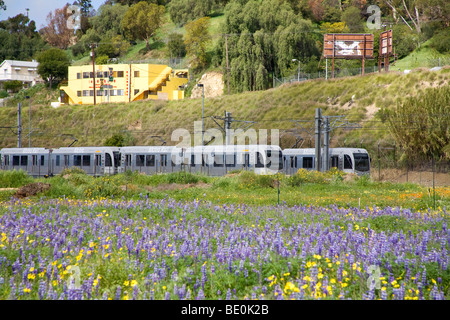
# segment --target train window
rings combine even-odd
[[[90,166],[90,162],[91,156],[89,155],[84,155],[82,159],[83,159],[83,166]]]
[[[27,166],[28,160],[28,156],[21,156],[21,160],[20,158],[21,162],[20,165],[23,166]]]
[[[32,164],[33,166],[37,166],[37,155],[32,155]]]
[[[224,155],[221,153],[217,154],[214,154],[214,167],[222,167],[224,166],[223,157]]]
[[[191,157],[191,162],[190,160],[191,164],[190,162],[191,167],[195,167],[195,155],[192,154]]]
[[[82,156],[80,155],[74,155],[74,166],[81,166],[81,160]]]
[[[349,155],[345,154],[344,157],[344,169],[353,169],[352,163],[351,159]]]
[[[226,159],[225,157],[226,163],[226,167],[235,167],[236,165],[236,154],[231,154],[233,155],[226,155]]]
[[[4,156],[3,158],[4,162],[3,160],[3,165],[8,166],[9,166],[9,160],[10,160],[9,156]]]
[[[13,156],[13,166],[18,166],[20,163],[20,157],[18,156]]]
[[[256,168],[260,168],[264,167],[263,161],[261,153],[257,152],[256,153],[256,162],[255,166]]]
[[[313,157],[303,157],[303,160],[302,167],[306,169],[312,169],[313,167]]]
[[[136,155],[136,166],[144,166],[145,160],[145,155]]]
[[[154,167],[155,165],[155,155],[147,155],[146,158],[146,166],[149,167]]]
[[[57,166],[60,166],[60,155],[56,155],[56,160],[55,163],[56,161],[55,165]]]
[[[45,163],[45,159],[44,155],[41,155],[41,159],[40,164],[42,166],[46,165],[43,163]]]
[[[94,163],[95,161],[95,166],[101,166],[101,156],[100,154],[96,154],[95,156]]]
[[[338,156],[332,156],[331,159],[331,167],[334,168],[338,168],[338,165],[339,161]]]
[[[111,167],[112,165],[112,158],[110,154],[109,153],[105,153],[105,167]]]
[[[69,159],[70,159],[69,155],[64,155],[64,166],[67,167],[68,167],[70,163]]]

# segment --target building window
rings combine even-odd
[[[81,91],[77,91],[77,96],[80,97],[82,96],[82,92]]]
[[[90,72],[89,75],[90,78],[94,78],[94,73],[92,72]]]
[[[89,72],[83,72],[83,79],[89,78]]]
[[[97,96],[103,96],[103,90],[97,90],[97,94],[96,92]]]
[[[98,71],[96,77],[98,78],[102,78],[103,77],[103,73],[100,71]]]
[[[116,90],[110,90],[110,96],[116,96]]]
[[[134,91],[134,95],[137,95],[139,93],[139,89],[135,89]]]
[[[77,73],[77,79],[81,79],[81,73]]]
[[[94,90],[89,90],[89,96],[94,96]]]
[[[134,71],[134,77],[140,77],[140,72],[138,71]]]
[[[117,92],[117,96],[123,96],[124,94],[124,90],[122,89],[118,89]]]
[[[120,77],[118,78],[123,77],[124,77],[124,71],[117,71],[117,77]]]

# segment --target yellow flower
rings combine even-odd
[[[330,283],[335,284],[336,282],[336,280],[335,279],[331,279],[330,282]]]
[[[124,282],[124,286],[128,286],[129,285],[129,281],[128,280]]]
[[[132,280],[130,285],[132,286],[132,287],[137,285],[137,281],[136,280]]]

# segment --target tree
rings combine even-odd
[[[439,88],[428,88],[416,97],[410,97],[398,102],[395,109],[384,111],[383,113],[388,122],[390,130],[394,136],[395,140],[406,150],[407,155],[411,158],[429,158],[433,157],[436,159],[446,156],[450,160],[450,153],[445,154],[445,150],[449,150],[450,140],[450,117],[448,116],[450,109],[450,86],[444,86]]]
[[[37,60],[39,63],[38,68],[38,72],[41,77],[49,83],[49,87],[51,88],[54,81],[59,81],[67,78],[68,72],[68,68],[70,64],[69,59],[64,50],[56,48],[51,48],[51,49],[44,51],[38,55]]]
[[[54,13],[50,12],[47,17],[48,25],[41,30],[43,34],[44,39],[51,45],[58,48],[63,49],[67,49],[72,42],[72,38],[74,34],[73,30],[69,29],[67,25],[67,21],[70,16],[67,10],[68,4],[61,9],[55,9]]]
[[[15,93],[16,92],[23,88],[23,84],[22,81],[16,80],[13,80],[9,81],[5,81],[3,84],[3,89],[8,90],[10,90]]]
[[[186,54],[186,47],[184,43],[183,35],[178,33],[170,33],[168,39],[168,49],[170,57],[184,57]]]
[[[123,31],[121,23],[129,7],[118,4],[113,5],[115,6],[103,4],[99,9],[96,16],[92,17],[91,20],[92,28],[99,34],[106,34],[109,30],[115,34],[123,35]]]
[[[35,22],[22,14],[20,14],[8,19],[0,22],[0,62],[5,59],[20,60],[28,60],[32,58],[36,52],[40,51],[45,47],[45,43],[39,34],[36,30]]]
[[[361,17],[360,11],[358,8],[351,6],[344,10],[343,14],[342,15],[342,20],[344,21],[350,32],[355,33],[360,33],[364,32],[364,28],[363,21]]]
[[[6,10],[7,6],[6,8],[6,5],[5,5],[3,0],[0,0],[0,10]]]
[[[204,17],[197,20],[191,22],[185,25],[186,33],[185,43],[188,55],[191,56],[191,64],[193,69],[199,69],[205,67],[207,63],[206,48],[208,43],[211,39],[208,29],[210,21],[210,17]]]
[[[149,40],[155,36],[155,35],[162,23],[165,10],[164,6],[153,4],[149,4],[145,1],[141,1],[128,9],[122,21],[121,25],[126,34],[132,41],[137,39],[146,41],[147,50],[150,50]]]

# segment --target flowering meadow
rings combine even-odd
[[[291,299],[356,299],[409,300],[448,299],[450,295],[449,246],[450,242],[449,215],[446,209],[417,211],[408,209],[367,207],[359,209],[352,207],[297,205],[248,206],[243,204],[225,204],[205,199],[189,201],[167,198],[155,201],[142,194],[139,199],[131,200],[108,198],[85,200],[62,198],[51,200],[13,200],[0,202],[0,299],[65,300],[100,299],[122,300],[133,299],[207,300],[252,299],[260,300]]]

